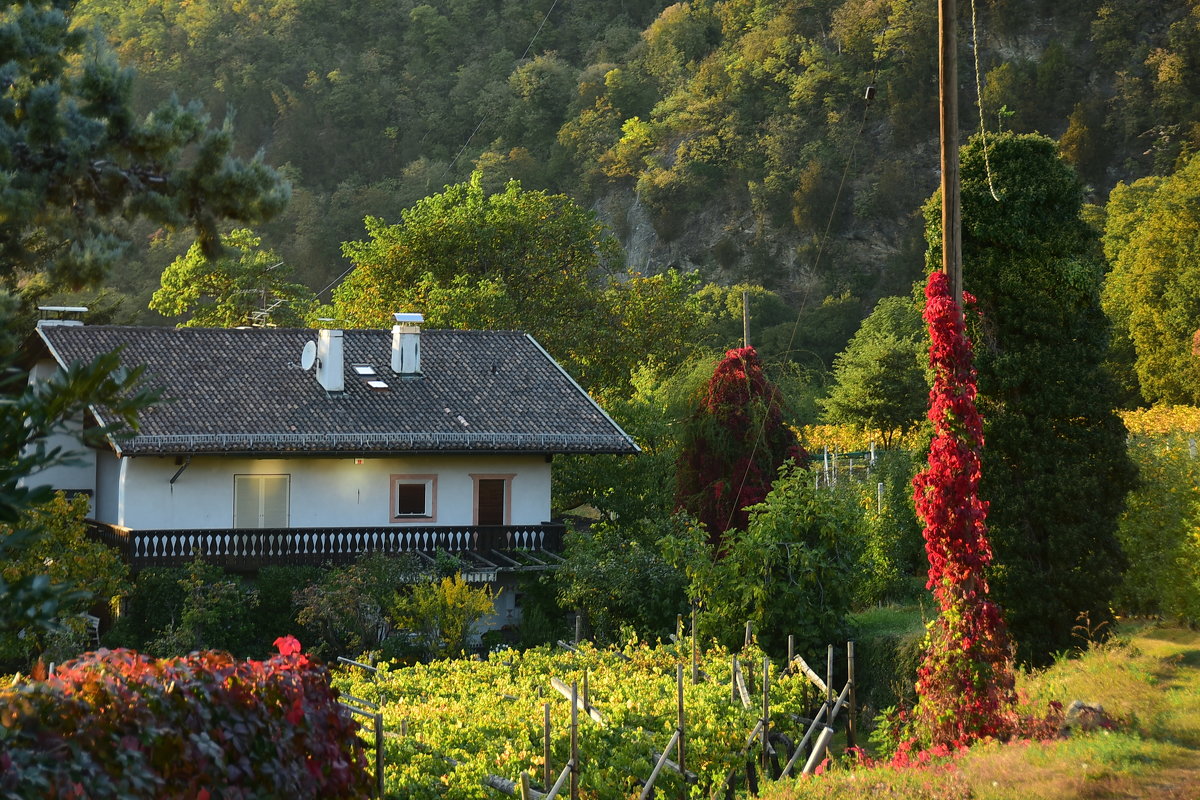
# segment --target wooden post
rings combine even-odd
[[[520,775],[520,796],[521,800],[532,800],[530,781],[528,773],[523,770]]]
[[[750,317],[749,308],[749,290],[742,290],[742,297],[743,327],[743,347],[750,347],[749,328],[749,321]]]
[[[579,764],[578,739],[578,682],[572,682],[571,715],[570,744],[570,764],[569,795],[572,800],[578,800],[579,794],[578,788]]]
[[[790,634],[789,633],[787,641],[787,662],[785,672],[790,672],[792,669],[792,665],[794,658],[794,635]]]
[[[731,703],[735,705],[737,704],[739,699],[737,683],[738,662],[738,658],[735,654],[731,660]]]
[[[856,747],[857,712],[855,678],[855,644],[852,640],[847,642],[847,660],[848,684],[850,689],[849,700],[849,708],[847,722],[847,748]]]
[[[770,749],[769,740],[770,717],[769,712],[770,661],[768,657],[763,656],[762,706],[762,753],[761,758],[762,772],[765,778],[769,773],[769,753]]]
[[[825,682],[826,694],[825,702],[827,707],[831,707],[833,700],[833,645],[829,644],[827,650],[827,677]]]
[[[691,645],[692,667],[692,682],[694,685],[699,683],[699,668],[698,645],[696,632],[697,628],[697,607],[694,601],[691,608]]]
[[[406,718],[401,720],[401,730],[400,732],[402,737],[407,737],[408,733],[408,721]]]
[[[677,747],[678,762],[681,779],[681,789],[680,794],[681,800],[685,800],[688,792],[686,774],[685,749],[685,720],[684,695],[683,668],[681,664],[677,666],[677,724],[679,735]]]
[[[942,213],[942,268],[950,280],[953,301],[960,309],[963,289],[962,271],[960,201],[959,190],[957,42],[956,0],[939,0],[939,60],[940,146]]]
[[[543,725],[543,753],[544,757],[543,780],[543,786],[549,789],[552,781],[553,775],[551,763],[552,750],[551,745],[551,722],[550,703],[546,701],[543,705],[544,716]]]
[[[745,626],[744,647],[749,647],[751,643],[752,637],[752,622],[748,619]]]
[[[384,750],[383,721],[382,714],[377,712],[373,715],[375,742],[375,772],[377,797],[381,799],[384,798]]]
[[[583,680],[583,693],[582,697],[583,701],[583,706],[586,710],[590,708],[589,693],[589,674],[590,670],[585,670]]]
[[[575,626],[575,631],[574,644],[578,645],[582,638],[582,633],[583,611],[581,609],[576,611]]]

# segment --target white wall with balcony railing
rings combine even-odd
[[[514,525],[541,523],[550,517],[550,463],[541,455],[479,455],[396,457],[302,457],[262,459],[212,456],[177,457],[151,456],[120,459],[119,465],[103,462],[98,486],[108,492],[115,482],[118,498],[98,497],[96,520],[134,529],[232,528],[234,516],[235,475],[288,475],[288,527],[402,526],[406,523],[390,523],[391,475],[436,475],[436,517],[413,525],[470,525],[474,523],[474,475],[511,475],[509,521]]]

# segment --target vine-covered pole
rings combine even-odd
[[[942,269],[950,280],[952,296],[961,316],[961,300],[963,289],[962,272],[961,219],[959,190],[957,42],[956,0],[939,0],[939,61],[940,145],[942,214]]]

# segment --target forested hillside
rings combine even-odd
[[[479,169],[486,186],[498,190],[508,178],[571,195],[609,222],[633,267],[652,273],[674,264],[726,283],[746,279],[777,290],[827,336],[844,343],[880,295],[904,293],[921,270],[920,204],[936,186],[936,3],[918,0],[697,0],[687,3],[592,0],[588,2],[465,0],[324,3],[313,0],[81,0],[76,20],[105,29],[125,64],[138,68],[140,101],[146,107],[173,91],[201,99],[216,117],[233,116],[242,153],[262,151],[294,181],[290,210],[260,233],[312,288],[320,290],[345,271],[340,242],[362,238],[367,213],[394,222],[402,209]],[[1115,182],[1171,172],[1200,139],[1195,111],[1200,95],[1200,13],[1184,0],[1145,3],[1138,0],[980,0],[960,3],[963,138],[979,126],[975,82],[977,57],[984,124],[991,130],[1040,131],[1054,138],[1101,203]],[[159,240],[122,285],[140,313],[161,269],[187,243]]]

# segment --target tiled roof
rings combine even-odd
[[[53,325],[39,328],[39,334],[60,364],[86,360],[120,347],[124,365],[145,367],[147,384],[161,388],[165,401],[140,413],[140,432],[113,445],[124,455],[195,453],[352,453],[445,452],[634,453],[639,448],[527,334],[510,331],[424,330],[421,335],[421,378],[400,377],[391,372],[391,331],[350,329],[344,332],[345,392],[330,394],[318,383],[314,370],[304,371],[299,364],[304,344],[317,338],[317,331],[304,329],[220,329]],[[371,364],[388,388],[382,391],[369,388],[352,368],[352,364]],[[103,423],[105,410],[96,409]]]

